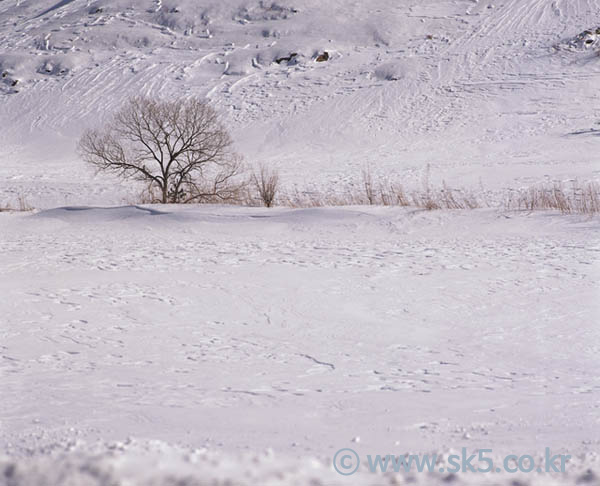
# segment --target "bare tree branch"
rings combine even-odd
[[[261,200],[266,207],[270,207],[274,204],[279,184],[279,174],[277,171],[268,169],[264,164],[259,167],[258,173],[255,172],[252,176],[252,181]]]
[[[232,150],[232,141],[214,109],[203,101],[195,99],[168,101],[159,101],[137,96],[128,101],[103,130],[92,130],[84,133],[79,142],[79,150],[84,160],[100,170],[113,172],[123,177],[129,177],[148,182],[161,192],[161,203],[173,203],[199,201],[208,199],[227,200],[240,189],[234,181],[242,169],[241,163]]]

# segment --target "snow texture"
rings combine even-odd
[[[592,136],[600,119],[598,38],[600,3],[596,0],[506,0],[499,4],[484,0],[373,0],[369,2],[296,0],[269,1],[265,0],[115,0],[29,1],[1,0],[0,5],[0,154],[3,161],[1,193],[24,196],[36,207],[90,204],[121,204],[131,200],[132,189],[96,175],[80,161],[74,146],[83,129],[98,126],[131,95],[141,94],[165,98],[185,96],[206,97],[220,110],[248,164],[265,163],[280,167],[285,185],[334,190],[356,182],[363,167],[371,165],[374,176],[393,177],[409,185],[420,184],[425,164],[431,164],[432,182],[491,190],[528,185],[548,179],[598,178],[597,137]],[[324,51],[329,54],[328,62],[314,62]],[[296,53],[291,62],[274,62]]]
[[[600,0],[330,0],[0,0],[0,206],[23,197],[39,210],[34,213],[0,213],[0,486],[244,484],[252,485],[385,484],[598,484],[600,428],[599,226],[598,218],[502,212],[494,209],[431,212],[398,208],[255,209],[212,206],[131,206],[139,187],[92,172],[75,151],[83,129],[100,126],[131,95],[207,98],[219,111],[246,161],[278,167],[285,185],[331,192],[357,183],[362,169],[417,187],[429,163],[432,182],[473,190],[515,188],[547,180],[598,179],[598,123],[600,119]],[[362,454],[447,453],[462,448],[492,448],[495,454],[542,454],[545,448],[573,456],[564,475],[372,475],[363,470],[347,479],[334,472],[331,457],[344,446]],[[326,51],[328,61],[315,62]]]
[[[361,208],[298,210],[213,207],[183,208],[168,206],[157,209],[64,207],[30,215],[0,214],[1,245],[0,370],[2,381],[0,449],[15,457],[41,457],[18,464],[19,484],[34,484],[38,473],[50,478],[91,468],[99,474],[118,474],[138,463],[135,455],[121,459],[105,448],[96,455],[83,445],[63,460],[44,458],[59,444],[122,441],[129,436],[202,449],[220,456],[209,476],[203,476],[210,461],[194,474],[199,480],[227,473],[223,464],[245,454],[277,453],[259,475],[294,466],[274,484],[312,484],[303,476],[307,458],[314,458],[329,478],[331,457],[341,447],[354,447],[363,454],[447,451],[452,448],[493,448],[495,454],[542,454],[545,448],[579,457],[598,449],[599,352],[598,310],[598,221],[579,217],[501,214],[496,211],[428,212],[389,208]],[[569,485],[580,476],[587,457],[569,466]],[[166,472],[147,484],[174,484]],[[66,469],[45,468],[49,462]]]

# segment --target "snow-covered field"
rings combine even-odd
[[[573,455],[598,451],[600,401],[598,305],[598,221],[575,216],[499,214],[495,211],[429,212],[389,208],[364,208],[296,210],[239,209],[208,206],[190,209],[165,208],[165,213],[134,207],[106,209],[59,208],[30,215],[0,214],[2,240],[0,362],[2,381],[0,449],[17,456],[71,441],[157,439],[226,455],[270,451],[291,458],[330,458],[341,447],[352,447],[367,454],[442,451],[452,448],[493,448],[495,453],[542,453],[546,447]]]
[[[138,188],[95,173],[77,156],[75,145],[84,128],[99,125],[132,94],[206,97],[218,109],[247,163],[279,167],[284,186],[334,191],[357,183],[362,169],[418,187],[429,164],[432,181],[476,191],[518,187],[546,180],[599,179],[600,115],[600,0],[327,0],[177,0],[0,0],[0,206],[24,198],[37,211],[0,214],[0,485],[225,484],[271,485],[366,484],[598,484],[600,435],[599,218],[490,209],[427,212],[409,208],[354,207],[293,210],[211,206],[132,206]],[[493,449],[493,456],[553,453],[572,454],[566,475],[372,475],[363,466],[355,476],[343,478],[331,467],[334,453],[347,446],[364,455]],[[330,60],[314,62],[325,51]]]

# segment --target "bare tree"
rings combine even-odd
[[[225,201],[233,199],[237,196],[240,186],[236,181],[241,171],[241,159],[233,153],[231,138],[219,119],[215,110],[203,101],[195,99],[168,101],[159,101],[137,96],[129,100],[103,129],[86,131],[79,141],[79,150],[85,160],[99,169],[146,182],[159,191],[159,203],[181,203],[207,201]]]
[[[258,172],[253,174],[252,179],[261,200],[266,207],[270,208],[274,203],[279,184],[279,175],[277,171],[269,170],[266,166],[261,165]]]

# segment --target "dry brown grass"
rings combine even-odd
[[[507,190],[503,193],[496,194],[490,202],[489,193],[481,186],[477,191],[453,188],[444,182],[439,186],[431,185],[429,167],[425,171],[421,186],[408,189],[398,182],[386,179],[375,179],[369,167],[362,171],[360,183],[336,191],[304,190],[294,186],[290,191],[280,187],[279,173],[262,168],[252,175],[246,184],[240,185],[238,193],[228,201],[217,200],[205,202],[252,206],[280,206],[296,208],[305,208],[335,206],[371,205],[410,207],[428,210],[465,210],[486,207],[493,207],[513,211],[528,211],[555,210],[565,213],[595,214],[600,212],[600,183],[593,181],[582,182],[575,180],[568,184],[560,182],[549,182],[517,190]],[[158,203],[160,195],[150,186],[142,194],[135,203]]]
[[[301,191],[296,188],[290,193],[285,193],[279,200],[280,205],[297,208],[309,207],[371,205],[413,207],[429,210],[444,209],[474,209],[482,206],[474,195],[465,191],[451,189],[444,184],[442,188],[430,188],[426,191],[420,190],[415,190],[408,193],[401,184],[394,183],[382,184],[373,185],[372,190],[363,192],[354,188],[350,188],[343,192],[335,194],[329,194],[313,191]]]
[[[504,207],[509,210],[533,211],[538,210],[557,210],[565,214],[573,213],[594,214],[600,212],[600,183],[593,181],[582,182],[575,180],[568,184],[557,182],[545,183],[532,186],[524,189],[509,191],[504,203]]]
[[[304,207],[366,205],[413,207],[429,210],[446,209],[473,209],[483,206],[475,195],[464,190],[452,189],[444,182],[441,187],[433,187],[430,182],[430,170],[429,165],[424,174],[421,188],[407,191],[403,185],[397,182],[384,179],[374,180],[370,167],[363,169],[361,183],[358,187],[353,186],[335,194],[329,194],[310,191],[300,191],[296,188],[291,194],[287,194],[279,200],[282,205],[299,208]]]
[[[10,201],[0,206],[0,212],[23,212],[32,211],[34,208],[29,204],[24,196],[20,195],[16,197],[16,202],[12,202]]]
[[[489,201],[486,191],[481,189],[481,195],[469,190],[451,188],[444,181],[440,187],[432,186],[426,176],[422,188],[407,191],[400,183],[385,181],[374,181],[369,171],[364,171],[362,183],[360,187],[350,187],[339,193],[325,193],[314,191],[301,191],[297,188],[279,198],[279,205],[297,208],[308,207],[362,205],[401,206],[432,210],[448,209],[455,210],[464,210],[485,207],[503,207],[507,210],[528,211],[557,210],[565,214],[595,214],[600,212],[600,183],[593,181],[580,182],[576,180],[567,185],[560,182],[541,184],[518,190],[508,190],[505,195],[499,197],[504,203],[494,204]]]
[[[177,204],[223,204],[234,205],[255,206],[260,205],[249,189],[251,184],[247,181],[241,181],[230,185],[227,190],[226,197],[222,197],[225,193],[223,190],[220,195],[216,195],[206,196],[199,200],[194,200],[183,202]],[[136,195],[126,199],[127,204],[133,205],[144,204],[162,204],[162,194],[153,184],[149,184]]]

